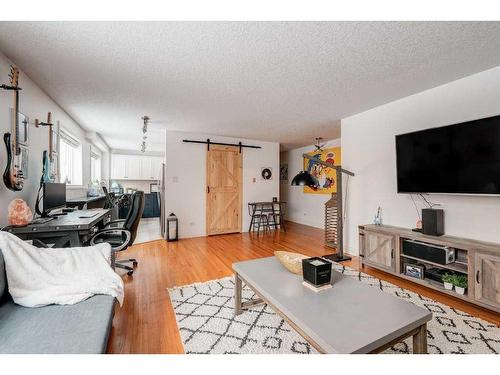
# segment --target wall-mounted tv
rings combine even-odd
[[[472,121],[409,133],[396,136],[397,183],[398,193],[437,193],[460,194],[500,194],[500,116],[496,116]]]

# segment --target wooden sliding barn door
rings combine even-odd
[[[206,223],[207,235],[241,232],[242,211],[242,155],[239,151],[239,147],[227,146],[210,145],[209,151],[207,153]]]

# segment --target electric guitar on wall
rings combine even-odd
[[[19,90],[21,90],[18,85],[19,71],[17,67],[12,66],[10,74],[10,85],[2,85],[1,88],[14,91],[14,103],[13,114],[12,133],[4,133],[4,141],[7,151],[7,165],[3,175],[3,180],[7,188],[14,191],[19,191],[23,189],[24,184],[25,174],[23,171],[23,167],[27,166],[27,149],[20,146],[20,139],[19,135],[20,131],[19,114],[18,110],[19,104]],[[25,117],[22,126],[22,132],[27,139],[27,133],[28,125]]]
[[[47,126],[49,130],[49,145],[48,150],[43,150],[43,168],[42,172],[41,183],[52,182],[56,182],[56,170],[55,163],[53,130],[53,125],[51,121],[51,112],[48,112],[47,118],[47,122],[39,122],[38,118],[35,121],[35,126],[38,127],[43,126]]]
[[[47,149],[46,151],[45,149],[43,152],[43,165],[41,181],[42,183],[51,182],[55,182],[51,179],[50,174],[50,162]]]
[[[57,169],[56,165],[57,157],[57,134],[53,130],[53,125],[51,121],[51,112],[48,112],[47,117],[47,122],[41,122],[37,119],[35,119],[35,125],[38,129],[41,126],[45,126],[49,128],[48,150],[43,150],[42,174],[41,178],[35,206],[35,211],[39,216],[44,216],[40,207],[42,196],[42,190],[45,183],[52,183],[56,181],[57,177]]]

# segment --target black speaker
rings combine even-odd
[[[436,245],[428,243],[412,240],[404,239],[402,242],[402,253],[409,256],[439,264],[446,265],[455,262],[456,257],[455,254],[455,249],[446,246]]]
[[[441,209],[436,209],[428,208],[426,209],[422,209],[422,233],[428,235],[436,236],[440,236],[444,234],[444,211]]]

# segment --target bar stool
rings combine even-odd
[[[255,230],[259,233],[262,227],[265,232],[269,227],[269,221],[267,212],[264,212],[264,205],[259,205],[255,203],[249,203],[248,206],[249,213],[251,217],[250,229]]]
[[[268,221],[269,227],[273,226],[275,228],[273,229],[282,228],[286,233],[286,229],[284,224],[285,206],[283,203],[279,202],[273,202],[271,211],[268,215]]]

